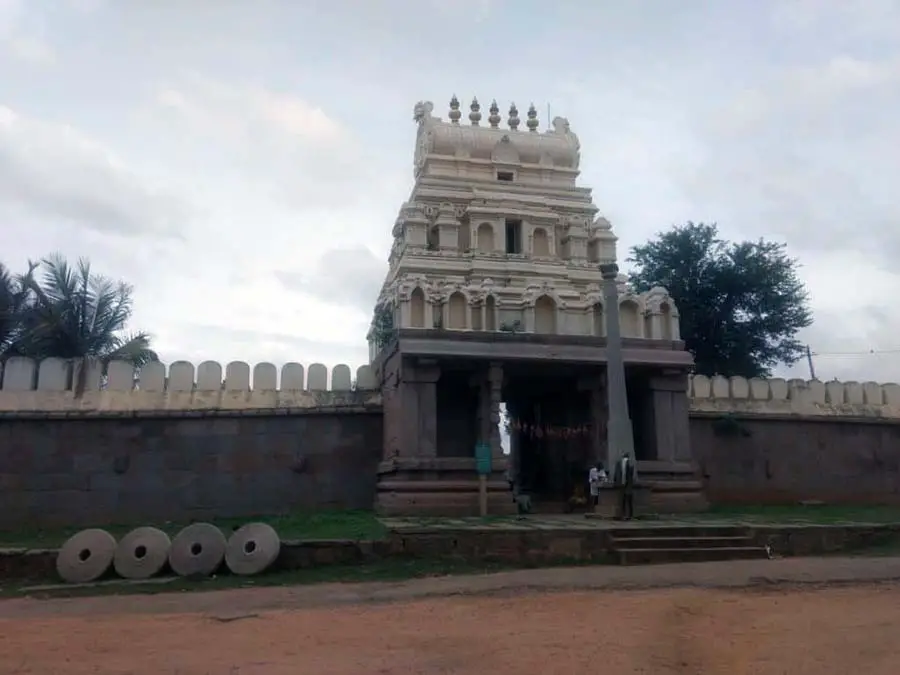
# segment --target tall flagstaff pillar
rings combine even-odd
[[[618,287],[617,283],[619,267],[614,263],[600,265],[605,303],[607,327],[607,383],[608,411],[607,434],[607,469],[613,474],[616,464],[623,455],[635,459],[633,429],[629,415],[620,323]]]

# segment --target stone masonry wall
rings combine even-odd
[[[137,373],[126,364],[112,364],[106,373],[93,367],[85,391],[77,395],[71,388],[77,366],[60,361],[9,360],[0,380],[0,527],[9,528],[121,522],[143,523],[281,512],[293,509],[369,508],[373,501],[376,468],[383,452],[382,398],[368,365],[353,372],[345,366],[286,364],[279,372],[272,364],[202,363],[155,364]],[[804,500],[857,503],[900,503],[900,386],[893,384],[756,380],[694,377],[690,383],[692,448],[713,502],[783,503]]]
[[[707,493],[712,503],[788,503],[808,500],[851,504],[900,504],[900,385],[889,383],[755,379],[694,376],[691,383],[691,440],[693,455],[705,477]]]
[[[155,365],[137,375],[127,364],[112,364],[105,377],[98,369],[91,377],[88,389],[78,396],[71,389],[71,365],[55,360],[35,365],[26,359],[7,362],[0,397],[0,527],[8,529],[117,523],[146,524],[216,517],[240,517],[297,510],[370,508],[374,500],[375,474],[382,447],[381,397],[367,366],[357,370],[355,383],[346,364],[328,370],[322,365],[287,364],[279,374],[270,363],[255,367],[251,390],[248,364],[231,363],[223,371],[218,363]]]

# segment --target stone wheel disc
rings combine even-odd
[[[126,579],[147,579],[159,573],[167,562],[171,545],[170,537],[164,532],[154,527],[140,527],[129,532],[119,543],[116,549],[114,559],[114,567],[117,574]]]
[[[237,575],[255,575],[263,572],[275,562],[280,552],[280,539],[277,533],[270,525],[263,523],[250,523],[239,528],[229,539],[226,551],[226,563],[230,571]]]
[[[204,577],[212,575],[220,566],[224,558],[226,546],[226,538],[220,529],[208,523],[195,523],[180,531],[172,542],[169,554],[169,562],[172,569],[177,575],[184,577]]]
[[[59,552],[56,562],[56,568],[59,575],[64,581],[71,583],[87,583],[95,581],[104,575],[111,568],[116,548],[116,540],[111,534],[101,529],[86,529],[70,537],[63,545]]]

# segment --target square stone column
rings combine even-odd
[[[502,365],[498,363],[490,363],[488,370],[488,381],[489,421],[490,425],[489,432],[489,440],[491,445],[492,455],[495,461],[504,459],[501,436],[499,427],[500,419],[500,405],[502,401],[503,371]]]
[[[437,457],[437,385],[440,375],[440,369],[436,361],[421,359],[403,364],[402,379],[403,428],[402,455],[429,458]]]
[[[608,402],[607,441],[607,467],[614,468],[621,457],[625,456],[635,459],[633,430],[629,414],[620,325],[618,286],[618,266],[613,263],[600,265],[603,282],[603,290],[606,309],[607,341],[607,382],[606,390]]]
[[[607,418],[607,406],[605,386],[605,377],[601,374],[581,378],[578,383],[579,390],[588,392],[589,399],[590,429],[590,464],[594,465],[599,462],[607,463],[605,429]],[[608,472],[611,467],[606,467]]]

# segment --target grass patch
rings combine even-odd
[[[481,562],[475,563],[457,559],[408,559],[402,560],[378,561],[356,565],[336,565],[302,570],[278,571],[249,578],[223,574],[203,580],[178,579],[164,583],[105,583],[101,585],[28,591],[22,589],[40,584],[33,582],[0,589],[0,597],[30,597],[40,599],[121,595],[150,595],[178,592],[197,592],[246,588],[283,587],[331,583],[356,583],[401,581],[419,578],[483,574],[520,569],[533,569],[539,567],[579,566],[588,563],[562,560],[538,564],[520,564]]]
[[[848,523],[900,523],[900,507],[882,506],[857,506],[821,505],[816,504],[806,505],[795,505],[771,506],[715,506],[705,513],[674,516],[679,520],[726,520],[767,524],[825,524]]]
[[[282,540],[303,539],[334,539],[367,540],[383,538],[388,531],[371,511],[343,511],[336,512],[296,513],[284,515],[221,519],[211,521],[227,533],[249,522],[265,522],[275,528]],[[66,528],[62,529],[37,529],[17,531],[0,531],[0,547],[57,548],[68,538],[83,528]],[[167,522],[163,523],[149,523],[173,537],[190,522]],[[137,525],[111,525],[103,527],[117,538],[124,535]]]

